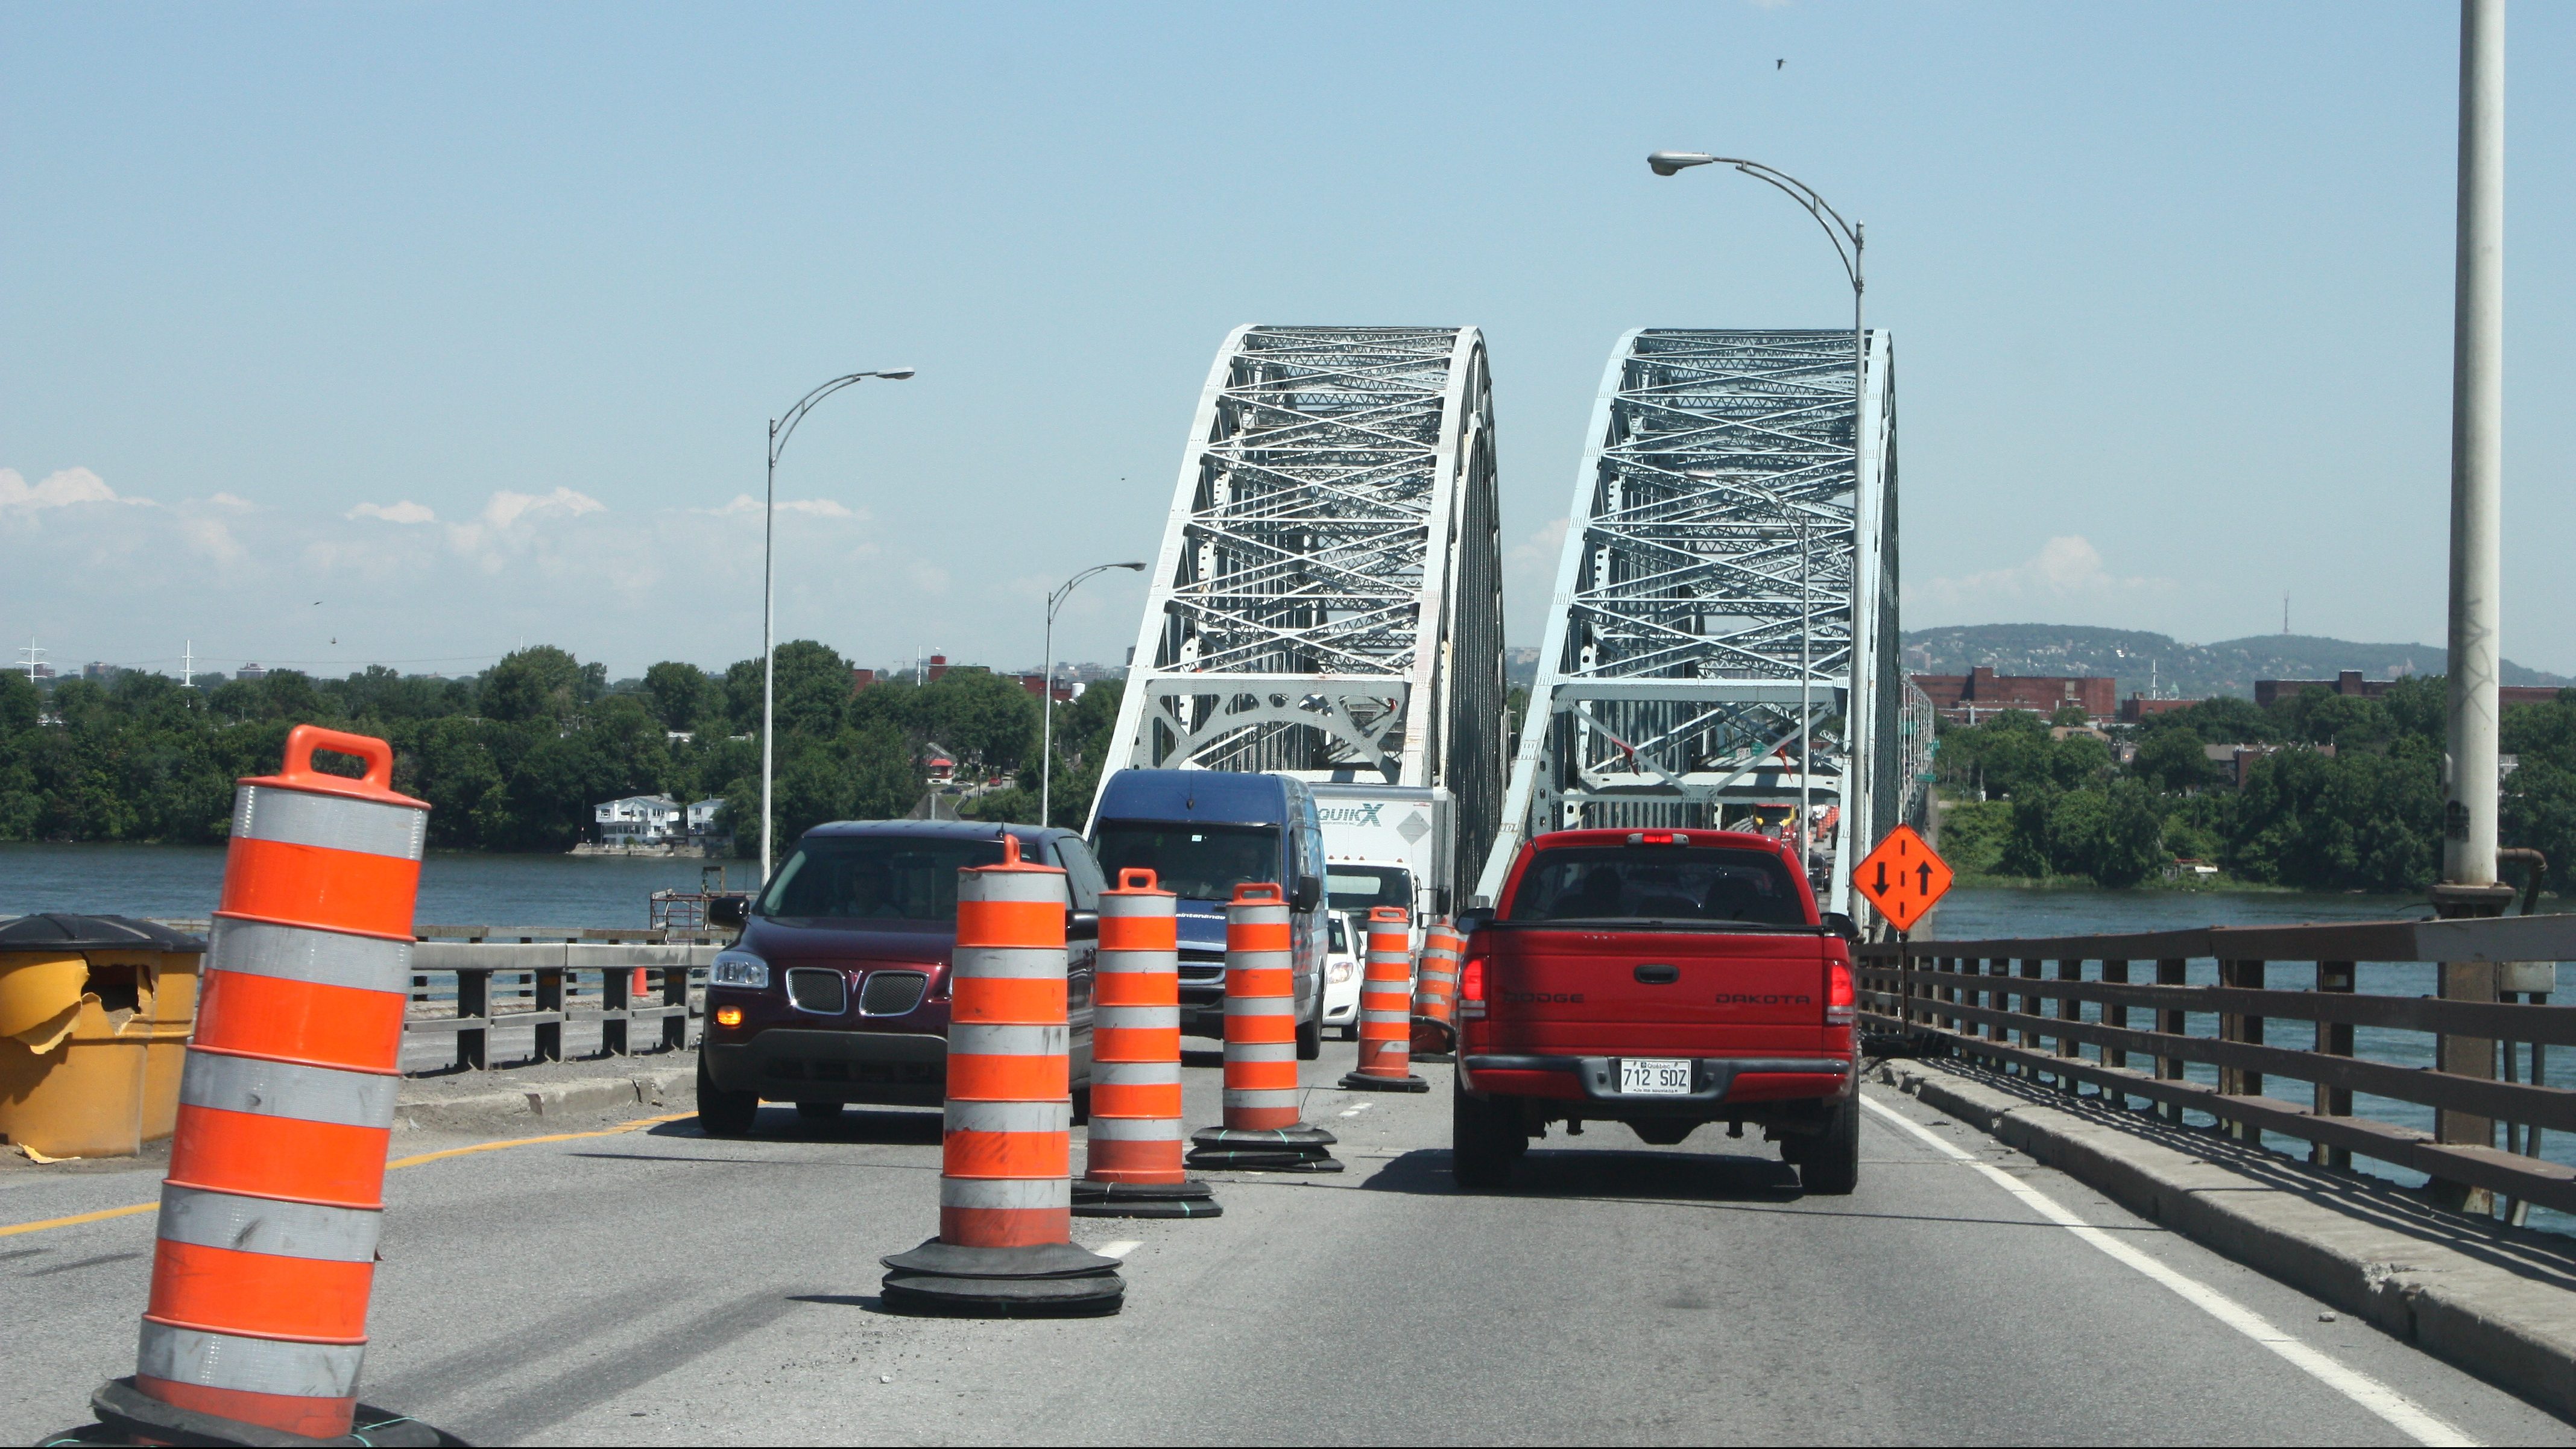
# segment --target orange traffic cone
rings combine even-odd
[[[1410,917],[1403,908],[1382,906],[1370,909],[1358,1033],[1358,1068],[1341,1079],[1340,1086],[1353,1090],[1428,1092],[1429,1083],[1409,1070]]]
[[[1091,1104],[1085,1174],[1071,1186],[1074,1216],[1214,1218],[1223,1212],[1206,1184],[1187,1177],[1183,1162],[1176,896],[1157,888],[1153,870],[1122,869],[1119,887],[1100,893],[1100,944],[1096,958]]]
[[[1463,939],[1442,916],[1427,928],[1413,1001],[1412,1053],[1426,1059],[1446,1060],[1456,1044],[1455,1013]]]
[[[1063,869],[1023,862],[1017,839],[1005,832],[1001,865],[961,869],[952,969],[939,1234],[909,1252],[884,1257],[883,1305],[897,1312],[999,1316],[1099,1315],[1118,1312],[1125,1287],[1115,1261],[1070,1244],[1070,1124],[1066,951],[1067,883]]]
[[[291,731],[280,775],[239,781],[220,903],[214,914],[196,1031],[187,1053],[135,1375],[99,1389],[91,1403],[102,1425],[140,1443],[253,1444],[329,1441],[412,1446],[459,1442],[417,1421],[360,1403],[357,1398],[408,987],[414,906],[428,806],[391,790],[393,751],[385,741],[306,726]],[[365,759],[363,780],[314,771],[317,748]]]
[[[1228,908],[1224,1035],[1224,1125],[1196,1132],[1187,1162],[1190,1166],[1260,1170],[1338,1172],[1344,1166],[1325,1150],[1338,1139],[1301,1121],[1289,904],[1279,886],[1265,883],[1237,885]]]

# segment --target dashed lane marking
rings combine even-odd
[[[2224,1294],[2089,1225],[2076,1214],[2022,1180],[1980,1159],[1889,1107],[1863,1096],[1861,1102],[1876,1114],[1950,1158],[1969,1165],[2042,1216],[2108,1256],[2164,1286],[2194,1306],[2271,1351],[2421,1443],[2436,1446],[2474,1446],[2480,1443],[2382,1382],[2285,1333],[2267,1319]]]
[[[1373,1103],[1363,1101],[1338,1114],[1344,1118],[1354,1117],[1360,1113],[1369,1109]]]
[[[1142,1246],[1141,1240],[1118,1240],[1103,1245],[1093,1251],[1102,1256],[1120,1260]]]
[[[689,1118],[695,1113],[680,1113],[641,1119],[604,1130],[550,1135],[486,1143],[404,1157],[387,1162],[387,1170],[401,1169],[459,1156],[538,1144],[606,1137]],[[0,1227],[0,1238],[157,1212],[158,1201]]]

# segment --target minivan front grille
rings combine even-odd
[[[838,968],[792,968],[786,974],[786,987],[790,1003],[799,1010],[812,1014],[836,1016],[844,1014],[848,1007],[848,987],[846,975]]]
[[[911,971],[875,971],[867,976],[860,995],[860,1013],[869,1016],[888,1016],[905,1014],[913,1010],[922,999],[928,980],[926,973]]]
[[[1223,953],[1195,952],[1184,951],[1178,964],[1180,979],[1194,981],[1222,981],[1225,970]]]

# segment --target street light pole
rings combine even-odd
[[[761,879],[765,886],[773,867],[774,709],[774,528],[776,467],[788,438],[810,410],[826,396],[867,379],[902,380],[915,376],[915,368],[903,368],[856,372],[830,380],[806,394],[780,418],[770,420],[764,512],[763,651],[764,660],[761,798]]]
[[[2447,759],[2442,882],[2445,886],[2493,887],[2496,883],[2499,724],[2501,341],[2502,308],[2503,0],[2463,0],[2459,108],[2449,596]],[[2485,914],[2499,906],[2461,905],[2456,913]]]
[[[1042,666],[1042,766],[1040,826],[1051,824],[1052,735],[1051,730],[1053,679],[1052,624],[1059,607],[1082,582],[1099,573],[1114,569],[1142,571],[1148,566],[1143,561],[1095,565],[1077,574],[1047,596],[1045,612],[1044,655]]]
[[[1648,157],[1650,168],[1659,176],[1670,176],[1695,166],[1724,164],[1774,186],[1806,209],[1825,231],[1847,273],[1853,294],[1854,462],[1856,492],[1867,484],[1861,475],[1863,403],[1866,377],[1864,224],[1846,221],[1810,186],[1761,162],[1704,153],[1659,151]],[[1809,761],[1811,709],[1808,688],[1811,666],[1807,567],[1807,518],[1800,514],[1802,638],[1799,831],[1802,869],[1806,869],[1810,808]]]

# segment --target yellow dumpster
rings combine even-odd
[[[204,941],[174,930],[122,917],[49,914],[0,921],[0,1138],[44,1157],[126,1156],[173,1130],[186,1042],[192,1027]]]

